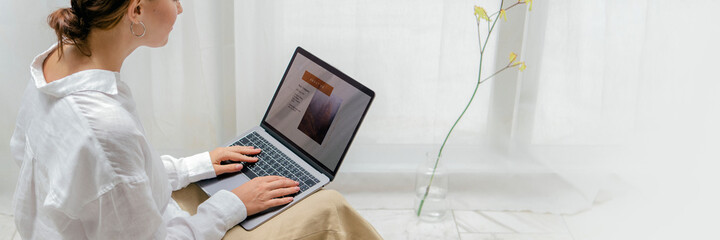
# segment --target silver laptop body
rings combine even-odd
[[[248,164],[238,173],[220,175],[216,178],[201,181],[197,184],[210,196],[223,189],[231,190],[258,176],[273,175],[281,175],[300,182],[301,192],[294,196],[294,201],[288,204],[270,209],[248,217],[240,225],[247,230],[251,230],[320,189],[333,180],[346,153],[375,95],[373,91],[301,48],[297,47],[260,125],[252,128],[223,146],[242,145],[251,145],[262,149],[257,163]],[[277,161],[276,156],[285,155],[290,162]],[[305,169],[306,173],[300,173],[292,171],[293,167]],[[266,167],[275,168],[274,172],[263,169]],[[262,143],[272,145],[271,147],[262,147]],[[271,148],[276,148],[278,152],[272,153]],[[254,143],[258,138],[261,143]]]

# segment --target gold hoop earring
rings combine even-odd
[[[133,27],[134,23],[132,22],[131,21],[130,27],[131,33],[135,36],[139,38],[144,36],[146,32],[146,28],[143,22],[141,20],[139,23],[142,27],[143,28],[143,32],[140,34],[136,34]]]

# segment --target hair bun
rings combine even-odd
[[[108,30],[118,25],[126,14],[131,1],[127,0],[71,0],[71,7],[59,9],[50,14],[47,18],[48,23],[54,30],[57,36],[58,42],[58,49],[61,59],[63,51],[63,46],[68,44],[73,45],[83,54],[87,56],[91,55],[89,44],[87,39],[92,29]]]
[[[89,16],[88,15],[84,6],[84,1],[71,1],[71,6],[70,11],[74,14],[80,19],[82,20],[87,18]]]
[[[48,16],[48,24],[54,29],[59,40],[65,39],[71,41],[82,40],[86,39],[89,32],[89,30],[85,25],[84,21],[70,8],[62,8],[55,11]]]

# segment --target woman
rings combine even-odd
[[[243,167],[236,162],[253,162],[259,159],[247,156],[257,154],[262,150],[251,147],[226,147],[184,158],[161,156],[159,160],[152,152],[144,135],[129,88],[120,78],[119,72],[126,57],[140,46],[160,47],[165,45],[176,18],[183,10],[178,0],[71,0],[71,8],[58,9],[47,18],[57,35],[58,43],[36,57],[31,66],[32,81],[26,90],[11,144],[12,152],[21,169],[15,196],[15,217],[18,233],[25,239],[160,239],[169,238],[192,239],[220,239],[231,228],[250,215],[293,201],[292,197],[282,197],[299,191],[298,183],[285,177],[273,176],[256,178],[230,191],[221,191],[206,200],[199,194],[196,187],[179,191],[180,205],[171,198],[171,191],[182,189],[192,182],[239,170]],[[252,232],[236,228],[226,238],[261,236],[265,238],[336,237],[361,237],[378,238],[377,234],[335,191],[320,191]],[[316,217],[298,216],[302,211],[312,212]],[[287,226],[295,230],[273,229],[278,226]],[[221,161],[233,161],[237,164],[221,165]],[[195,213],[192,217],[179,206]]]

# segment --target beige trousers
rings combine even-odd
[[[245,240],[254,239],[382,239],[373,227],[355,211],[339,193],[333,190],[321,190],[308,197],[266,222],[251,231],[247,231],[239,226],[235,226],[227,232],[223,239],[241,239]],[[196,213],[198,205],[209,198],[196,184],[191,184],[186,188],[173,192],[172,196],[183,209],[192,215]]]

